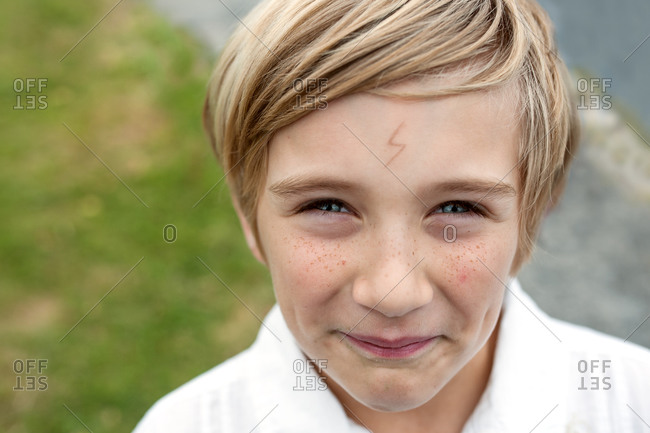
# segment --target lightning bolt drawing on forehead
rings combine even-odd
[[[404,149],[406,144],[404,143],[396,143],[394,140],[399,131],[402,127],[404,123],[403,121],[396,129],[393,133],[388,142],[388,145],[395,146],[399,147],[400,149],[387,161],[386,165],[389,165]]]

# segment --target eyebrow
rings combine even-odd
[[[268,189],[271,193],[279,197],[288,197],[316,191],[328,190],[333,191],[352,191],[362,189],[356,184],[346,180],[320,176],[294,175],[281,180],[270,185]],[[508,198],[517,196],[516,189],[511,185],[500,180],[493,181],[484,179],[459,179],[445,181],[433,184],[425,189],[426,194],[417,193],[417,198],[435,193],[459,193],[480,194],[482,200],[488,197],[499,198]]]

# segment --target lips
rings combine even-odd
[[[433,344],[438,336],[406,336],[391,340],[373,336],[354,334],[343,334],[348,342],[355,347],[373,356],[388,359],[401,359],[415,356]]]

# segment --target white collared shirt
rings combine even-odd
[[[506,292],[493,365],[488,385],[462,433],[509,433],[534,432],[573,433],[650,432],[650,351],[640,346],[581,327],[551,318],[541,311],[514,279]],[[266,317],[255,342],[250,348],[192,380],[159,400],[138,424],[133,433],[233,433],[237,432],[284,433],[326,432],[343,433],[368,433],[367,429],[347,416],[340,403],[308,364],[289,330],[276,304]]]

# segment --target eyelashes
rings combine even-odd
[[[481,207],[478,203],[467,201],[447,201],[438,206],[432,213],[436,214],[451,215],[462,216],[460,217],[478,216],[482,217],[486,215],[485,209]]]
[[[335,214],[342,213],[352,213],[347,205],[341,201],[336,199],[317,199],[300,206],[298,213],[303,213],[309,211],[314,211],[321,215]]]
[[[486,211],[477,203],[469,201],[457,200],[452,200],[440,204],[433,209],[429,214],[448,215],[465,218],[470,217],[482,217],[486,216]],[[310,201],[300,206],[297,213],[313,212],[319,215],[323,215],[330,216],[334,214],[354,214],[352,208],[339,199],[324,198]]]

